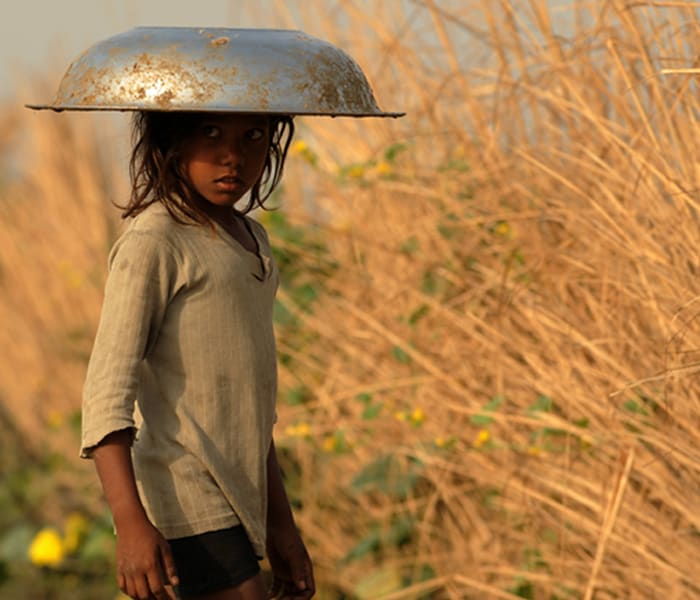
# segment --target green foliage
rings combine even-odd
[[[34,536],[35,528],[26,522],[22,521],[4,530],[0,539],[0,559],[8,562],[17,561],[23,561],[27,559],[27,551]]]
[[[369,420],[376,419],[380,414],[383,408],[383,403],[373,403],[366,406],[362,412],[361,417],[364,420]]]
[[[521,567],[522,571],[537,572],[550,572],[549,564],[544,560],[542,552],[539,548],[526,547],[523,552],[523,563]],[[518,576],[513,586],[508,591],[516,596],[530,600],[535,600],[538,596],[534,583],[525,576]],[[554,600],[555,596],[550,596],[550,600]]]
[[[503,401],[503,396],[494,396],[483,408],[483,412],[473,415],[470,419],[471,423],[476,426],[483,426],[491,424],[493,420],[492,412],[493,413],[499,408]]]
[[[352,481],[351,488],[355,493],[364,493],[377,492],[392,496],[399,500],[405,499],[416,487],[420,481],[424,466],[420,460],[412,458],[404,466],[393,454],[385,454],[365,466]]]
[[[412,312],[408,318],[408,324],[412,326],[416,325],[418,322],[430,312],[430,307],[426,304],[421,304]]]
[[[76,491],[66,489],[63,478],[74,474],[74,467],[65,456],[51,450],[50,436],[44,440],[43,449],[37,450],[26,446],[12,421],[5,414],[0,414],[6,425],[0,444],[1,459],[0,468],[3,484],[0,488],[0,597],[10,600],[27,598],[27,590],[32,590],[38,597],[83,600],[116,596],[116,588],[113,577],[114,535],[108,514],[94,516],[81,507],[81,498]],[[46,436],[61,435],[76,436],[80,425],[80,412],[74,411],[50,423],[44,432]],[[50,505],[55,511],[58,501],[63,517],[46,524],[44,515],[46,507]]]
[[[377,522],[371,527],[369,532],[359,540],[357,544],[346,554],[342,561],[344,563],[364,558],[369,555],[376,553],[383,547],[389,546],[394,547],[400,547],[409,542],[413,536],[416,522],[415,518],[409,515],[399,515],[392,519],[388,527],[383,528]]]
[[[384,155],[384,159],[388,162],[394,162],[398,155],[407,151],[409,147],[408,144],[402,142],[398,142],[391,145],[385,150]]]
[[[309,390],[305,385],[301,385],[286,390],[285,395],[286,400],[287,404],[293,406],[305,404],[309,400],[311,395]]]
[[[373,402],[373,395],[368,393],[357,394],[355,398],[364,406],[360,417],[364,420],[372,420],[377,418],[383,410],[383,402]]]
[[[392,349],[392,354],[396,360],[400,363],[404,364],[408,364],[411,362],[411,358],[409,354],[405,350],[399,346],[394,346]]]
[[[399,248],[400,252],[410,256],[415,255],[420,249],[420,244],[415,236],[411,236],[404,241]]]
[[[396,168],[396,163],[399,156],[410,148],[407,144],[401,142],[390,145],[384,152],[381,159],[373,159],[341,165],[338,170],[338,183],[344,185],[351,183],[365,187],[371,184],[372,180],[379,179],[397,179],[399,171]]]
[[[648,416],[649,412],[638,400],[634,399],[629,399],[623,403],[623,408],[629,413],[637,415]]]
[[[313,313],[314,307],[325,291],[327,279],[337,270],[337,265],[331,258],[320,232],[310,225],[304,227],[291,224],[284,212],[280,210],[265,212],[262,219],[273,241],[272,249],[280,274],[280,287],[282,292],[275,301],[273,316],[277,329],[277,335],[283,343],[279,345],[288,347],[300,352],[314,343],[318,336],[302,325],[302,318],[305,313]],[[294,364],[292,355],[288,353],[280,353],[279,360],[282,365],[290,367]],[[286,398],[292,403],[302,401],[297,391]]]
[[[384,567],[372,571],[366,575],[355,585],[354,592],[359,600],[373,600],[387,594],[397,591],[403,587],[403,583],[400,570],[395,567]]]

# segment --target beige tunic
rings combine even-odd
[[[243,524],[259,557],[264,555],[267,504],[266,460],[272,437],[277,380],[272,308],[279,278],[265,232],[260,224],[249,220],[260,249],[262,261],[218,227],[177,224],[161,204],[154,204],[134,219],[111,251],[102,314],[88,368],[83,397],[83,426],[81,456],[89,458],[94,448],[108,433],[131,427],[137,432],[132,452],[138,487],[148,515],[166,538],[176,538]]]

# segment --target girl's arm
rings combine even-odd
[[[267,551],[274,578],[271,594],[274,598],[281,592],[280,598],[284,600],[298,598],[310,599],[315,593],[315,585],[311,560],[296,527],[289,502],[285,491],[273,441],[270,448],[267,459],[268,499],[267,532]]]
[[[175,566],[168,543],[147,517],[137,491],[130,452],[132,432],[126,429],[109,434],[93,451],[94,461],[105,495],[113,516],[117,537],[117,577],[120,590],[133,598],[155,598],[162,600],[175,598],[164,585],[177,585],[178,581]]]

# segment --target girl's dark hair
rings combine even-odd
[[[132,190],[130,200],[126,206],[120,206],[123,218],[136,215],[155,202],[161,202],[178,222],[209,223],[209,219],[202,209],[203,200],[185,176],[180,164],[180,158],[183,145],[202,118],[202,113],[140,111],[134,114],[132,129],[133,148],[129,166]],[[261,177],[251,188],[248,203],[240,212],[246,213],[256,207],[264,208],[264,203],[270,196],[280,181],[286,157],[294,131],[293,117],[286,115],[271,115],[270,120],[270,137],[269,148]]]

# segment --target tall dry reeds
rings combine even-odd
[[[694,77],[677,70],[698,65],[698,18],[692,2],[573,2],[559,14],[540,1],[368,3],[346,0],[313,21],[296,4],[284,22],[343,45],[365,67],[383,107],[409,112],[401,122],[303,120],[299,137],[306,142],[290,160],[282,203],[287,220],[322,241],[299,249],[296,238],[267,218],[275,245],[295,258],[304,286],[281,289],[280,302],[294,314],[296,329],[280,326],[281,380],[279,439],[300,524],[311,549],[325,598],[335,589],[366,598],[692,598],[700,595],[696,564],[700,551],[700,443],[697,371],[700,350],[698,228],[699,149],[695,133],[699,105]],[[77,408],[84,357],[97,318],[105,253],[113,232],[106,199],[124,194],[123,180],[107,170],[99,152],[104,135],[65,117],[23,117],[32,144],[25,178],[3,197],[0,304],[3,317],[2,399],[25,427],[36,426],[48,409]]]
[[[319,144],[334,138],[322,155],[351,162],[377,160],[397,137],[409,147],[396,160],[394,175],[340,188],[330,182],[313,197],[342,226],[328,233],[341,265],[319,310],[304,323],[319,335],[305,358],[314,401],[295,418],[311,419],[318,437],[342,429],[353,449],[306,482],[303,527],[334,543],[321,546],[322,564],[331,571],[351,543],[378,524],[388,536],[398,515],[415,517],[412,543],[381,546],[383,585],[410,566],[430,565],[435,575],[390,597],[407,598],[435,588],[447,597],[693,597],[700,594],[695,564],[700,552],[698,529],[698,367],[697,280],[698,200],[697,87],[692,76],[677,70],[696,66],[698,18],[690,3],[577,2],[557,15],[542,2],[449,3],[424,1],[384,15],[349,1],[328,35],[340,28],[362,64],[377,66],[369,71],[385,105],[410,113],[403,123],[364,124],[357,142],[357,125],[308,124]],[[404,475],[419,463],[420,482],[406,495],[346,493],[361,467],[386,452],[404,459]],[[349,589],[363,579],[367,564],[361,560],[344,567],[339,578]],[[358,395],[384,405],[386,419],[362,419]],[[330,524],[323,504],[331,504],[339,516]],[[417,408],[427,416],[410,421]]]

